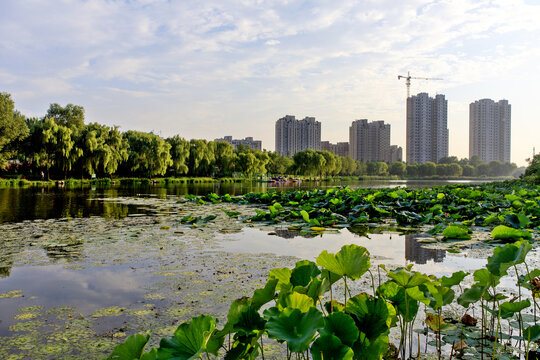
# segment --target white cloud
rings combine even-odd
[[[286,113],[310,114],[325,120],[323,137],[333,141],[346,139],[349,122],[358,117],[385,119],[393,123],[393,140],[404,143],[404,84],[397,81],[396,74],[408,71],[417,76],[442,77],[444,81],[415,81],[410,90],[438,92],[461,98],[470,94],[457,89],[476,89],[475,84],[483,84],[487,88],[471,92],[469,101],[489,95],[495,84],[506,80],[508,97],[534,85],[525,78],[519,84],[511,81],[525,71],[538,73],[539,53],[536,40],[540,35],[540,8],[509,0],[486,1],[450,0],[437,1],[419,0],[403,2],[389,1],[282,1],[262,2],[258,0],[201,2],[193,0],[174,2],[157,0],[133,1],[80,0],[40,1],[21,0],[16,2],[0,2],[0,33],[9,35],[0,37],[0,79],[5,89],[19,96],[14,101],[24,101],[20,108],[31,109],[33,103],[43,107],[44,97],[50,97],[50,102],[71,97],[87,108],[106,106],[98,111],[89,109],[88,114],[100,114],[94,121],[116,123],[121,120],[124,129],[146,126],[144,121],[156,114],[152,127],[161,127],[164,133],[189,132],[194,138],[222,136],[220,127],[226,119],[229,132],[262,137],[266,148],[273,148],[273,121]],[[145,114],[139,118],[129,107]],[[454,149],[467,148],[454,141]],[[468,116],[459,109],[459,117]]]

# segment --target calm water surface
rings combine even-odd
[[[75,307],[78,313],[88,316],[100,308],[115,306],[120,307],[144,303],[149,288],[160,281],[158,274],[168,266],[176,266],[177,259],[160,255],[145,258],[146,254],[158,252],[164,248],[163,239],[170,239],[181,246],[183,229],[160,232],[160,217],[179,218],[182,209],[170,207],[170,211],[159,203],[175,204],[181,195],[192,194],[200,195],[211,193],[239,195],[251,192],[278,190],[325,188],[347,185],[353,187],[429,187],[446,184],[450,182],[433,182],[376,181],[362,183],[358,182],[310,183],[286,185],[274,185],[262,183],[213,184],[196,184],[167,186],[112,187],[104,188],[85,186],[78,188],[0,188],[0,226],[28,226],[34,229],[35,242],[20,247],[0,231],[0,339],[20,335],[14,328],[22,307],[39,306],[45,310],[57,307]],[[418,270],[439,275],[446,275],[459,269],[473,270],[481,267],[486,261],[446,253],[442,250],[424,248],[419,241],[421,235],[405,235],[393,232],[360,234],[341,229],[339,233],[328,233],[315,237],[303,236],[278,225],[274,230],[247,227],[233,233],[214,233],[219,251],[246,254],[246,262],[250,255],[265,253],[274,256],[291,256],[313,260],[323,250],[336,253],[344,244],[357,244],[366,247],[372,255],[372,263],[382,263],[402,266],[414,262]],[[98,245],[84,243],[65,248],[40,244],[44,235],[40,233],[42,221],[57,221],[59,227],[68,218],[89,219],[83,230],[87,232],[92,224],[92,217],[111,219],[116,222],[136,216],[155,219],[155,225],[138,230],[154,233],[142,243],[133,243],[140,247],[137,260],[109,259],[108,254],[118,250],[115,246],[130,246],[122,243],[138,240],[137,223],[126,234],[103,244],[103,254],[95,250]],[[104,330],[125,326],[126,318],[117,318],[113,324],[103,320],[98,326]],[[1,295],[14,290],[21,291],[23,296],[15,298],[2,298]],[[112,229],[111,233],[120,233],[126,229],[118,224],[118,231]],[[78,236],[76,228],[65,238]],[[129,199],[156,200],[138,203]],[[177,304],[168,303],[162,310]],[[213,289],[204,289],[210,294]]]

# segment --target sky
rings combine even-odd
[[[470,103],[483,98],[508,99],[512,107],[512,161],[522,166],[534,151],[540,152],[540,125],[538,88],[540,80],[540,0],[442,0],[438,1],[416,0],[336,0],[332,1],[258,0],[0,0],[0,92],[10,92],[17,109],[27,116],[43,117],[51,103],[82,105],[86,112],[86,121],[119,126],[121,130],[151,131],[164,137],[178,134],[186,139],[199,138],[210,140],[228,135],[238,138],[250,136],[262,140],[264,149],[275,150],[275,120],[287,115],[314,116],[322,125],[322,141],[348,141],[349,126],[355,119],[382,120],[391,124],[391,143],[405,147],[406,119],[406,85],[396,75],[436,78],[444,80],[412,80],[411,93],[444,94],[448,101],[449,154],[468,158],[468,108]]]

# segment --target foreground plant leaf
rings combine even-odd
[[[527,241],[519,241],[512,244],[507,244],[503,246],[496,247],[493,252],[493,256],[488,257],[487,269],[493,274],[497,276],[502,276],[507,275],[507,270],[513,266],[524,262],[527,254],[532,249],[532,245]]]
[[[349,299],[347,302],[345,310],[348,314],[352,315],[359,330],[364,333],[368,339],[373,340],[382,334],[386,334],[391,324],[392,318],[395,314],[395,310],[392,305],[380,298],[375,298],[365,293],[361,293]]]
[[[466,227],[462,226],[458,226],[453,224],[444,229],[444,230],[442,234],[444,239],[452,239],[467,240],[471,239],[471,236],[469,235],[469,231]]]
[[[315,341],[312,345],[310,350],[312,356],[314,360],[352,360],[354,355],[353,350],[348,346],[343,344],[338,337],[330,334],[325,334],[327,335],[322,335],[318,338]]]
[[[346,276],[354,280],[358,279],[371,267],[369,253],[366,248],[354,244],[352,245],[346,245],[342,247],[340,251],[335,254],[328,253],[325,249],[316,259],[317,264],[335,274],[342,276]]]
[[[287,308],[283,309],[278,316],[272,317],[268,320],[266,327],[269,337],[279,340],[286,341],[289,348],[292,352],[301,352],[307,350],[310,344],[313,340],[318,330],[324,327],[324,320],[321,312],[313,307],[303,314],[299,309]]]
[[[355,323],[354,319],[350,316],[342,312],[337,311],[328,315],[325,319],[325,325],[323,329],[319,330],[321,336],[329,335],[333,335],[339,338],[340,342],[348,346],[352,346],[357,340],[359,335],[359,331]]]
[[[144,349],[148,341],[149,341],[150,335],[135,334],[130,336],[121,344],[117,345],[107,360],[148,360],[155,359],[155,349],[154,349],[144,357],[143,356]]]
[[[205,315],[201,315],[192,319],[191,322],[187,322],[180,325],[175,332],[172,338],[168,339],[162,339],[158,351],[158,359],[190,360],[198,358],[206,349],[206,346],[215,328],[215,321],[211,316]]]
[[[498,240],[511,240],[515,241],[523,239],[532,239],[532,235],[529,232],[511,228],[504,225],[499,225],[493,229],[491,234],[493,239]]]

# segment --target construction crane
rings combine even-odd
[[[430,80],[444,80],[440,78],[432,78],[416,77],[412,77],[408,71],[407,76],[398,75],[398,80],[403,79],[401,78],[406,79],[407,93],[407,98],[411,97],[410,96],[410,91],[411,79]]]

